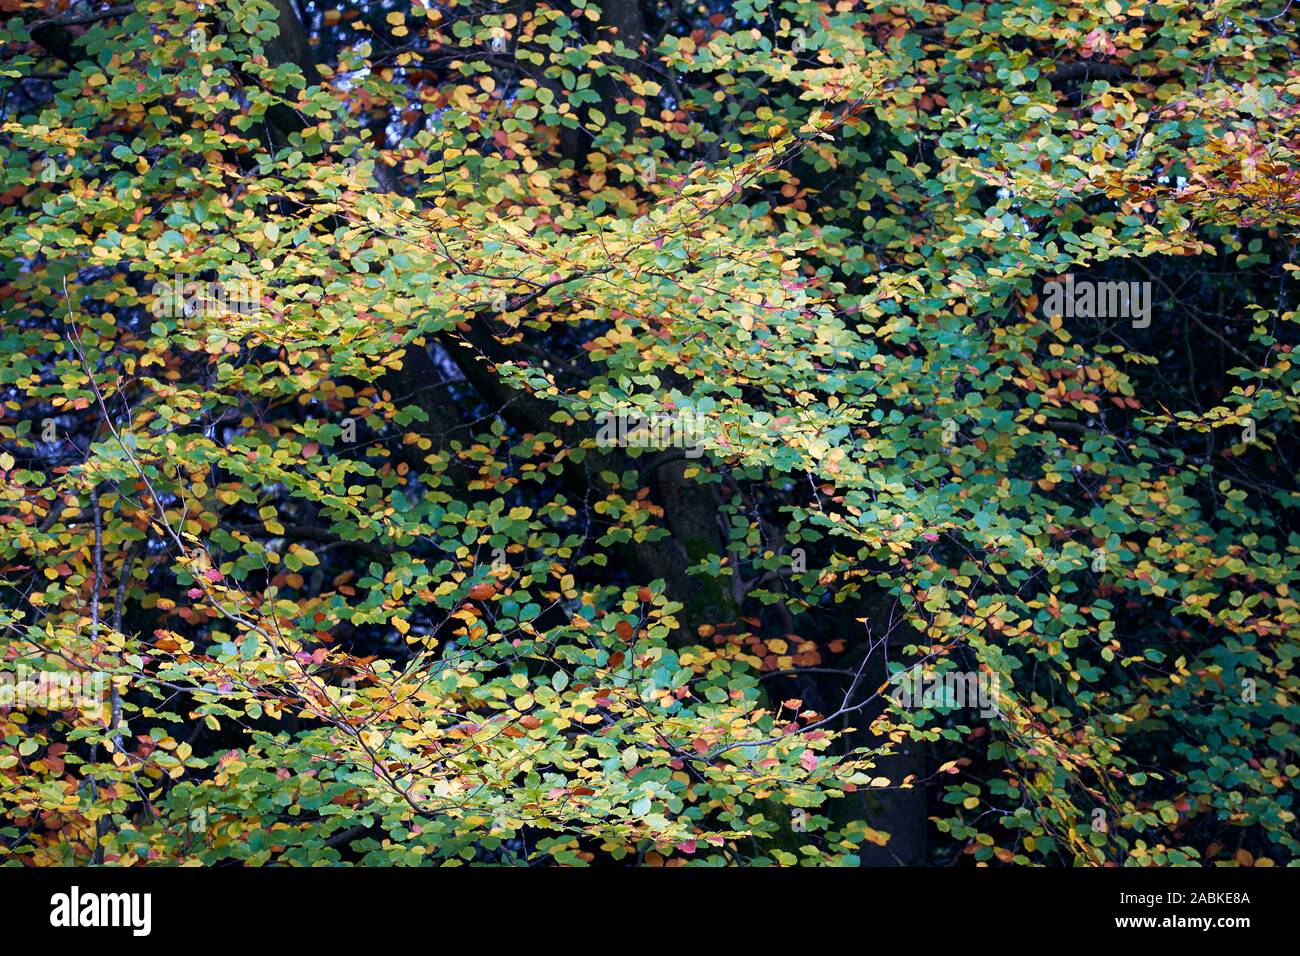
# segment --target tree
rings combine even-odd
[[[842,864],[869,863],[1149,864],[1290,862],[1295,855],[1297,605],[1295,291],[1300,93],[1288,4],[972,4],[838,2],[294,3],[284,0],[56,6],[11,0],[4,9],[0,464],[4,653],[13,703],[2,715],[0,856],[31,862]]]

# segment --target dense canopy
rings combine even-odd
[[[0,1],[0,695],[0,863],[791,865],[1268,865],[1300,858],[1296,818],[1300,555],[1296,257],[1300,230],[1300,51],[1292,2],[724,0],[266,0]]]

